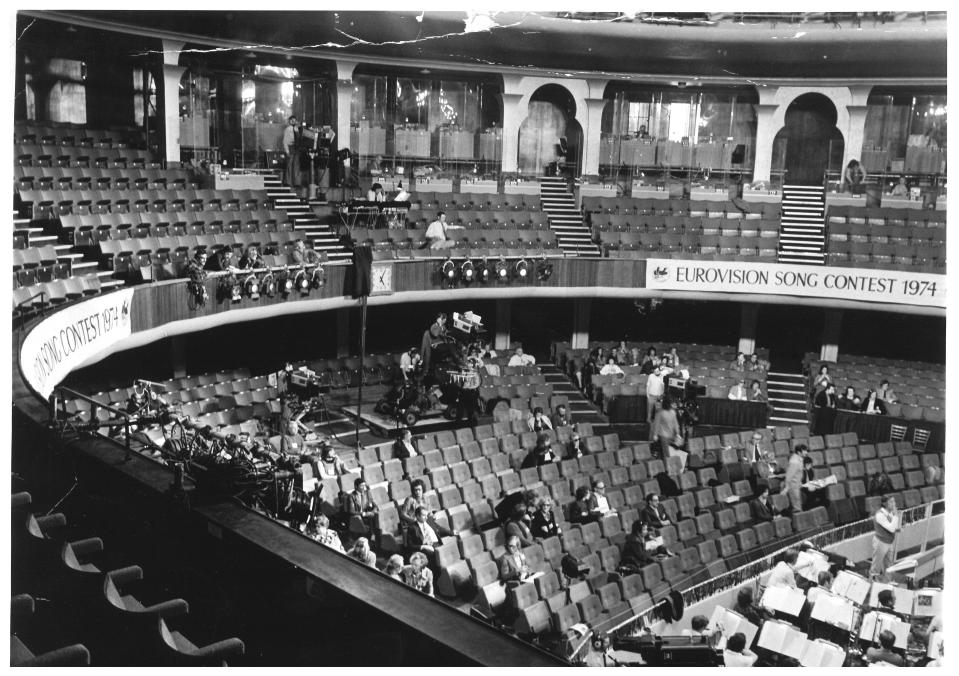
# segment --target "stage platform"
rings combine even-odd
[[[373,405],[369,404],[368,408],[365,404],[359,415],[360,420],[374,434],[384,437],[395,438],[399,437],[404,424],[391,417],[380,414],[373,410]],[[452,430],[469,425],[466,420],[452,421],[448,420],[440,414],[419,419],[412,428],[414,435],[445,430]],[[357,406],[341,406],[342,413],[354,420],[357,418]]]

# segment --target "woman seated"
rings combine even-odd
[[[376,554],[370,549],[369,540],[364,537],[359,537],[356,541],[353,547],[348,553],[349,556],[364,564],[376,568]]]
[[[519,503],[514,506],[514,510],[509,519],[505,525],[505,534],[508,539],[516,538],[522,547],[530,546],[535,543],[532,532],[529,527],[526,504]]]
[[[312,526],[308,526],[307,535],[318,542],[344,554],[345,552],[338,534],[330,528],[330,522],[328,517],[321,513],[314,521]]]
[[[405,582],[403,576],[404,564],[403,557],[398,554],[393,554],[388,560],[384,569],[384,573],[390,577],[400,582]]]
[[[507,539],[507,551],[501,558],[499,564],[500,580],[508,585],[516,585],[525,580],[531,575],[525,554],[521,550],[519,537],[512,536]]]
[[[421,552],[414,552],[410,557],[410,564],[403,569],[402,576],[407,585],[429,596],[434,596],[433,581],[433,575],[428,566],[428,558]]]
[[[534,538],[541,539],[560,535],[562,531],[557,525],[553,511],[553,500],[547,496],[539,499],[536,505],[536,510],[533,515],[530,530]]]
[[[624,543],[621,554],[621,567],[636,573],[645,566],[656,561],[654,555],[667,555],[665,547],[657,546],[652,552],[647,546],[647,542],[653,539],[647,524],[637,519],[632,525],[631,532]]]
[[[887,410],[885,404],[878,396],[875,390],[870,389],[862,403],[860,409],[864,413],[870,414],[887,415]]]

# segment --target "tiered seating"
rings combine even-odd
[[[479,258],[486,257],[560,256],[564,253],[559,248],[556,234],[553,230],[509,228],[470,228],[462,230],[450,230],[447,234],[457,242],[452,249],[431,250],[425,237],[426,227],[415,229],[372,229],[354,228],[351,234],[354,244],[372,243],[374,259],[388,258],[470,257]]]
[[[32,144],[41,144],[49,146],[115,147],[119,148],[136,147],[143,147],[145,143],[142,129],[135,127],[123,127],[106,130],[92,128],[72,123],[27,121],[15,121],[14,139],[15,143]]]
[[[183,169],[164,169],[154,166],[121,168],[83,167],[40,167],[18,165],[14,170],[15,187],[22,190],[37,189],[47,190],[60,189],[104,189],[115,188],[122,189],[135,188],[140,189],[174,187],[184,188],[191,182],[187,174]]]
[[[417,205],[421,209],[443,210],[448,212],[452,210],[499,211],[520,211],[537,212],[542,210],[540,195],[520,195],[491,193],[451,193],[418,191],[410,196],[410,204]]]
[[[892,268],[910,271],[945,272],[946,211],[939,211],[869,207],[833,206],[828,211],[828,245],[827,258],[830,265],[858,267]]]
[[[198,648],[182,635],[168,626],[172,619],[189,613],[189,606],[181,599],[174,599],[147,606],[122,589],[143,578],[143,570],[138,566],[110,569],[102,568],[96,561],[105,544],[98,537],[68,542],[61,531],[67,524],[63,513],[37,517],[30,512],[31,495],[21,492],[13,496],[12,526],[14,546],[21,557],[13,569],[14,591],[26,590],[41,594],[53,607],[69,614],[85,644],[35,657],[15,636],[10,645],[16,650],[15,661],[30,664],[90,663],[91,654],[95,665],[125,665],[146,657],[157,664],[223,665],[226,658],[244,654],[244,643],[234,638]]]
[[[600,243],[608,256],[635,258],[666,256],[677,258],[739,259],[743,257],[775,258],[778,250],[779,225],[778,221],[779,205],[744,203],[749,210],[745,213],[731,203],[681,200],[660,200],[613,198],[584,198],[584,211],[593,228],[594,239]]]
[[[945,366],[940,364],[841,354],[837,363],[821,362],[818,354],[808,353],[805,359],[807,371],[812,374],[817,373],[822,365],[828,366],[830,374],[837,387],[837,395],[842,393],[847,386],[853,386],[859,396],[863,397],[868,389],[877,389],[882,380],[888,380],[897,399],[896,403],[886,404],[888,416],[894,417],[943,423],[945,419]]]

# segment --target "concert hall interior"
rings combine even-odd
[[[940,666],[943,662],[946,403],[946,12],[144,11],[18,10],[13,85],[13,306],[11,391],[11,666],[814,666]]]

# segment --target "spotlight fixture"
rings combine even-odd
[[[524,258],[522,258],[514,264],[514,273],[517,279],[521,281],[527,281],[530,271],[530,263]]]
[[[255,274],[250,274],[245,279],[243,283],[243,290],[247,296],[253,299],[258,299],[260,295],[260,282]]]
[[[305,269],[301,269],[295,276],[294,283],[295,288],[303,295],[309,295],[311,288],[311,283],[309,278]]]
[[[274,297],[278,289],[278,284],[273,272],[269,272],[260,280],[260,285],[261,291],[271,298]]]
[[[485,258],[483,260],[476,263],[475,270],[476,277],[478,281],[484,284],[489,283],[491,272]]]
[[[460,266],[460,276],[463,282],[468,285],[475,281],[476,277],[476,272],[474,264],[468,259]]]
[[[452,288],[456,283],[458,274],[457,265],[449,258],[441,265],[441,273],[444,281]]]
[[[553,264],[547,260],[545,253],[537,266],[537,276],[540,282],[545,282],[551,277],[553,270]]]
[[[281,292],[285,297],[292,293],[295,287],[294,279],[288,270],[281,273],[282,277],[280,281],[280,286]]]
[[[495,264],[495,273],[497,281],[504,283],[508,282],[509,274],[508,266],[504,258],[501,257]]]
[[[324,268],[321,264],[316,266],[311,277],[311,285],[313,289],[318,289],[324,286],[326,282],[326,273]]]

